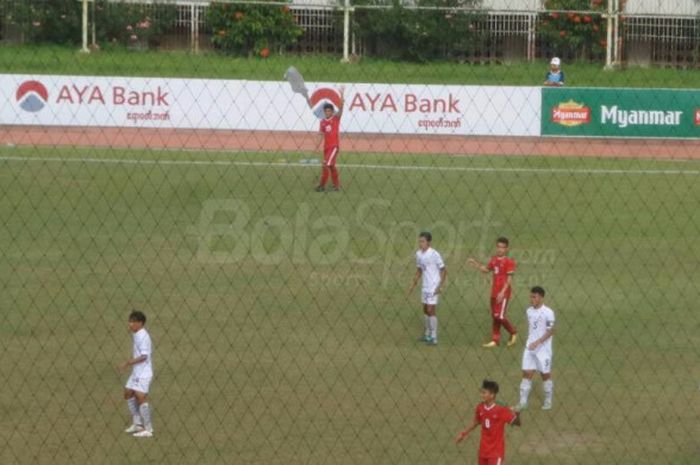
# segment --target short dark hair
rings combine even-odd
[[[329,103],[325,103],[323,106],[323,109],[326,110],[330,109],[331,110],[335,110],[335,108],[333,104]]]
[[[497,382],[490,380],[485,379],[482,384],[482,389],[483,389],[490,392],[495,395],[498,394],[499,390],[499,386]]]
[[[144,313],[140,311],[136,310],[134,310],[130,313],[129,317],[129,321],[140,322],[145,325],[146,323],[146,317]]]
[[[509,246],[509,239],[507,238],[508,237],[502,236],[497,239],[497,243],[501,243],[507,245],[505,246]]]
[[[545,296],[545,291],[543,287],[539,286],[535,286],[531,288],[531,293],[536,294],[538,294],[543,297]]]
[[[431,233],[427,231],[424,231],[419,234],[419,238],[424,238],[429,242],[433,241],[432,240],[432,235]]]

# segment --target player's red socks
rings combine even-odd
[[[336,189],[340,187],[339,184],[339,174],[337,168],[334,166],[330,166],[330,172],[333,184]]]
[[[500,342],[501,320],[497,319],[494,318],[492,324],[492,341],[497,343],[498,345]]]
[[[498,344],[500,343],[500,338],[501,336],[500,331],[502,326],[512,335],[517,333],[515,328],[508,319],[498,319],[494,318],[492,324],[492,340]]]
[[[517,332],[514,326],[510,323],[508,319],[505,318],[501,320],[501,322],[504,328],[512,335],[517,333]]]
[[[324,165],[322,171],[322,173],[320,183],[320,187],[324,187],[327,183],[330,172],[330,167]]]

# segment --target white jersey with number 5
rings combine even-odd
[[[417,267],[421,269],[422,273],[422,292],[434,293],[440,283],[440,271],[446,267],[440,254],[434,248],[429,248],[424,252],[420,249],[416,253],[416,261]]]
[[[555,315],[552,309],[544,305],[543,305],[538,308],[531,307],[527,309],[527,315],[529,331],[528,333],[527,346],[544,336],[547,331],[553,329],[555,321]],[[543,351],[549,353],[552,351],[552,343],[553,337],[550,337],[534,351],[536,352]]]

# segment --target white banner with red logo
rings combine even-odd
[[[229,80],[111,77],[28,75],[0,75],[0,125],[30,125],[53,126],[173,128],[277,131],[314,131],[318,129],[318,118],[326,101],[338,105],[338,93],[335,85],[327,83],[309,83],[311,109],[302,96],[292,93],[288,82]],[[361,133],[507,136],[540,136],[541,89],[537,87],[459,86],[386,84],[345,84],[345,112],[341,126],[341,132]]]

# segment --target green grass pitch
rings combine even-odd
[[[509,235],[519,265],[510,316],[522,331],[528,286],[542,284],[558,317],[554,362],[555,408],[549,413],[540,412],[541,384],[536,382],[521,428],[507,431],[507,461],[513,465],[557,464],[690,465],[700,461],[697,439],[698,351],[697,293],[700,165],[690,162],[495,157],[403,156],[344,154],[339,164],[344,191],[325,194],[312,192],[320,167],[299,162],[310,155],[5,148],[0,149],[2,325],[0,463],[337,464],[475,464],[478,434],[458,448],[452,442],[455,433],[470,421],[482,378],[494,378],[502,385],[501,401],[516,404],[522,348],[486,352],[479,347],[489,333],[488,282],[464,264],[469,254],[485,260],[497,235]],[[151,390],[156,438],[140,442],[122,433],[128,418],[115,365],[129,356],[131,340],[124,321],[132,306],[145,310],[154,343],[156,376]],[[432,349],[415,341],[423,329],[418,294],[403,295],[413,273],[417,231],[430,229],[448,264],[449,281],[439,307],[440,345]]]

